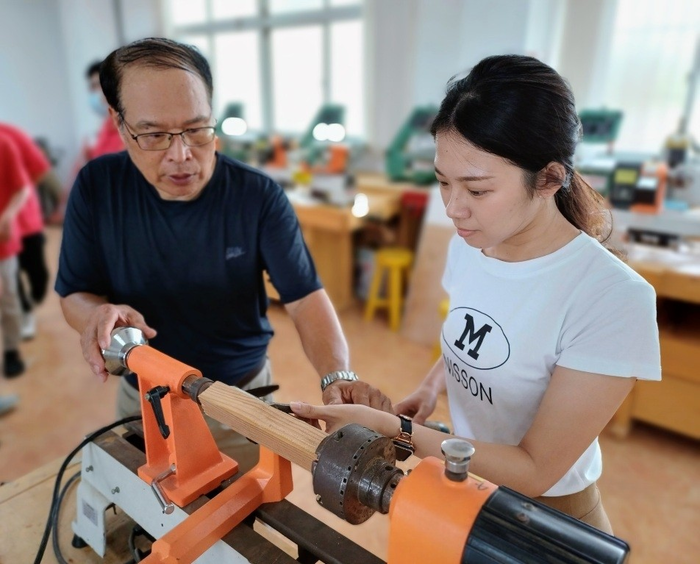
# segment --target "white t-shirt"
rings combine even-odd
[[[653,380],[661,379],[660,353],[654,290],[644,279],[588,235],[582,233],[566,245],[550,255],[522,262],[505,262],[488,257],[456,235],[450,242],[443,282],[450,299],[450,308],[442,329],[441,342],[451,417],[457,435],[492,443],[517,445],[530,427],[556,366],[597,374]],[[544,496],[559,496],[578,492],[598,479],[602,471],[601,454],[597,438],[566,474]]]

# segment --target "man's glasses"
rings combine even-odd
[[[120,114],[121,119],[129,134],[142,150],[151,151],[158,151],[167,150],[171,145],[174,136],[180,136],[185,145],[191,147],[196,147],[205,145],[212,142],[215,137],[215,127],[211,126],[187,129],[178,133],[162,132],[157,132],[141,134],[134,134],[122,115]]]

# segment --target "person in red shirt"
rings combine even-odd
[[[0,282],[2,286],[0,297],[0,311],[4,345],[4,372],[7,377],[15,377],[24,372],[24,364],[19,356],[19,348],[21,324],[21,308],[17,290],[18,255],[22,248],[21,237],[17,223],[17,216],[24,205],[31,189],[30,177],[25,168],[20,152],[12,138],[0,131]]]
[[[108,113],[108,105],[103,94],[99,79],[99,73],[101,61],[96,61],[89,66],[86,72],[86,77],[88,81],[90,102],[92,108],[104,121],[97,135],[95,142],[91,145],[84,147],[84,156],[86,162],[92,159],[105,154],[122,151],[125,149],[124,144],[119,131],[114,124]]]
[[[12,125],[0,121],[0,132],[11,138],[19,152],[25,170],[32,184],[25,204],[17,215],[17,224],[22,242],[22,250],[19,255],[18,282],[18,294],[22,309],[22,322],[21,337],[32,338],[35,332],[35,322],[32,312],[33,306],[42,302],[48,289],[49,273],[46,263],[44,249],[45,245],[44,224],[38,192],[36,186],[51,172],[51,165],[42,151],[27,133]],[[29,290],[25,290],[22,274],[26,276]],[[10,350],[7,343],[5,343],[6,350]],[[14,359],[10,359],[11,365]]]

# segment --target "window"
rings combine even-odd
[[[608,108],[623,109],[624,115],[621,130],[615,147],[624,150],[659,152],[666,138],[677,130],[684,111],[689,90],[688,78],[695,59],[696,43],[700,38],[700,6],[696,0],[668,0],[660,10],[656,0],[618,0],[616,19],[606,86],[606,98]],[[695,103],[692,122],[688,126],[688,132],[695,132],[696,141],[700,130],[700,105],[697,100],[700,88],[696,88]]]
[[[212,66],[212,71],[215,81],[215,90],[216,96],[214,106],[215,115],[221,119],[227,104],[231,102],[239,102],[243,104],[244,118],[249,128],[253,130],[263,130],[263,115],[261,89],[259,52],[258,53],[259,31],[242,31],[217,33],[214,37],[214,47],[217,55]]]
[[[284,132],[300,132],[305,130],[323,102],[323,72],[322,49],[323,38],[320,26],[275,29],[272,33],[272,49],[275,129]]]
[[[251,130],[297,134],[305,132],[313,117],[324,103],[345,105],[346,129],[348,134],[358,138],[364,135],[364,90],[362,0],[166,0],[167,34],[180,41],[196,45],[209,60],[214,78],[214,113],[219,118],[230,103],[242,103],[245,120]]]
[[[364,90],[363,55],[361,47],[363,43],[363,27],[361,22],[357,21],[335,23],[331,25],[331,86],[331,100],[346,107],[345,127],[348,135],[362,137],[364,130]],[[348,45],[361,46],[357,49],[347,49]]]

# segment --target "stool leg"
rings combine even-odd
[[[397,332],[399,329],[400,325],[402,298],[402,272],[400,268],[395,267],[390,270],[389,304],[390,310],[390,326],[391,330]]]
[[[383,276],[383,269],[379,265],[375,265],[375,269],[373,275],[367,300],[364,317],[365,321],[370,321],[373,317],[378,304],[380,287]]]

